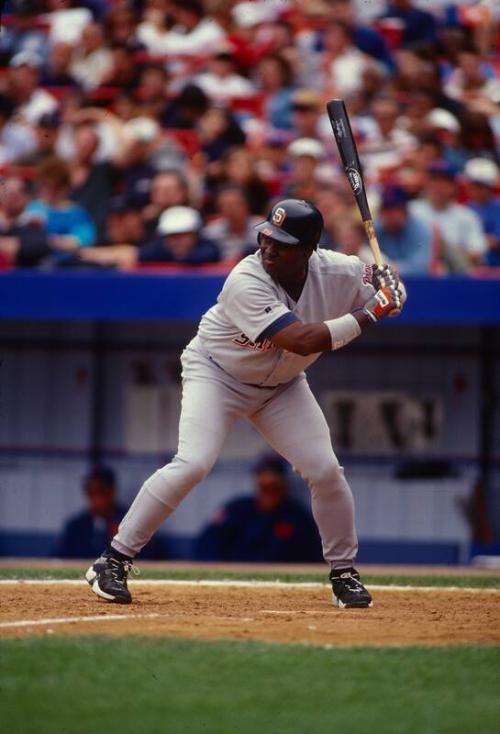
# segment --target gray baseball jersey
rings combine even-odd
[[[132,557],[142,548],[163,521],[211,469],[235,420],[239,418],[249,420],[274,449],[283,455],[305,479],[311,488],[312,511],[320,532],[325,559],[333,569],[351,567],[357,551],[353,501],[350,488],[333,450],[326,420],[308,385],[303,372],[320,354],[302,357],[273,345],[269,338],[296,319],[308,323],[337,318],[365,304],[373,295],[372,270],[357,258],[319,249],[309,259],[308,273],[300,298],[296,303],[264,270],[259,252],[245,258],[229,274],[216,305],[203,316],[196,336],[182,353],[183,392],[178,451],[173,460],[146,480],[113,540],[113,548]]]
[[[348,256],[324,249],[318,249],[311,256],[306,280],[299,299],[296,303],[280,285],[267,274],[262,265],[260,252],[248,256],[235,267],[226,280],[217,302],[203,317],[199,326],[198,335],[205,349],[215,363],[241,382],[263,386],[274,386],[285,383],[297,376],[318,358],[320,354],[302,356],[277,347],[269,340],[272,335],[297,320],[307,323],[318,322],[339,317],[366,303],[375,294],[371,283],[372,269],[354,256]]]

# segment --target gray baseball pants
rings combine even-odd
[[[354,504],[351,491],[331,445],[330,434],[325,418],[303,375],[278,388],[262,388],[244,384],[233,378],[213,362],[205,352],[199,340],[195,338],[184,351],[182,357],[183,391],[177,454],[169,464],[159,469],[145,481],[121,524],[112,544],[115,549],[132,557],[140,551],[167,517],[172,514],[181,501],[209,472],[220,454],[225,438],[238,416],[249,420],[273,448],[287,460],[310,486],[313,515],[320,533],[325,561],[334,569],[352,566],[358,549],[354,521]]]

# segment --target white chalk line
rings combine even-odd
[[[4,622],[0,623],[0,628],[5,628],[28,627],[39,626],[58,625],[72,623],[111,621],[137,619],[150,619],[162,616],[157,613],[150,613],[148,614],[120,614],[98,615],[81,616],[54,618],[45,618],[34,620],[25,620]]]
[[[297,582],[254,580],[191,580],[169,579],[148,579],[142,580],[132,579],[128,581],[131,586],[169,586],[251,588],[298,589],[320,589],[329,588],[330,584],[326,582]],[[367,584],[368,588],[375,591],[392,592],[442,592],[485,593],[500,594],[500,588],[469,587],[451,586],[428,586]],[[0,579],[0,585],[30,585],[79,586],[86,585],[87,581],[78,579]]]

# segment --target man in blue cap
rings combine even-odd
[[[378,220],[376,226],[379,242],[382,250],[392,263],[396,265],[401,274],[424,274],[429,272],[432,258],[432,231],[429,225],[416,215],[412,214],[408,211],[408,194],[403,187],[396,185],[387,185],[383,190]]]

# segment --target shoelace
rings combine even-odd
[[[350,573],[346,573],[341,575],[338,579],[343,581],[350,591],[357,593],[363,592],[364,588],[360,580],[354,576]]]
[[[121,583],[125,582],[127,574],[131,572],[135,575],[140,575],[140,570],[130,561],[120,561],[113,558],[111,561],[111,571],[113,579]]]

